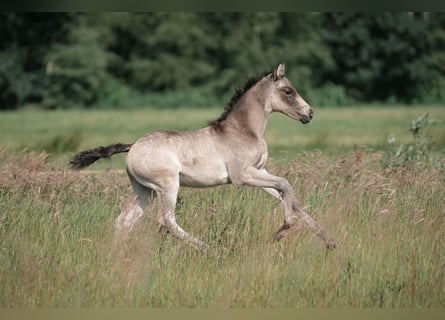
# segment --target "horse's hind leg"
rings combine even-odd
[[[190,235],[179,226],[176,221],[175,214],[175,210],[178,192],[179,190],[179,182],[177,183],[172,183],[164,187],[158,194],[160,198],[161,205],[160,210],[158,215],[158,219],[160,226],[180,239],[186,243],[196,248],[196,249],[205,251],[209,249],[208,245],[204,243]]]
[[[129,179],[131,183],[133,189],[136,195],[134,199],[124,208],[122,210],[119,216],[115,219],[116,234],[121,235],[130,232],[139,219],[144,215],[145,210],[149,203],[154,199],[155,193],[153,190],[142,185],[138,182],[129,174]]]

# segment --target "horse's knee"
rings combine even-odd
[[[285,224],[290,227],[294,226],[296,224],[297,220],[295,216],[294,215],[290,215],[285,217]]]

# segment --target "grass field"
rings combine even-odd
[[[45,150],[51,154],[62,155],[60,163],[66,162],[70,153],[98,146],[119,142],[130,143],[149,131],[158,129],[186,130],[199,128],[221,115],[222,109],[199,109],[157,110],[148,108],[144,109],[84,111],[80,110],[47,112],[43,111],[34,111],[6,112],[0,113],[0,146],[19,151],[25,148],[37,151]],[[442,152],[445,145],[445,107],[395,107],[387,108],[374,106],[372,107],[342,108],[323,108],[315,109],[315,119],[310,125],[303,125],[280,114],[271,115],[265,135],[269,148],[270,157],[277,160],[285,159],[289,160],[302,151],[321,149],[325,155],[338,156],[356,146],[366,146],[376,149],[384,148],[391,135],[397,135],[398,139],[411,139],[408,130],[410,121],[427,111],[434,124],[429,129],[434,139],[433,150]],[[123,168],[123,158],[118,155],[110,162],[100,162],[92,168]]]
[[[148,214],[125,243],[114,243],[113,221],[132,193],[123,171],[102,169],[124,169],[124,157],[118,156],[111,161],[103,160],[92,167],[94,172],[73,172],[67,169],[66,162],[74,151],[117,142],[131,142],[147,131],[154,129],[193,129],[218,116],[221,110],[163,110],[22,112],[0,113],[0,179],[0,307],[297,307],[445,307],[445,167],[421,162],[414,166],[384,168],[381,163],[387,139],[394,133],[402,141],[410,138],[407,128],[411,120],[427,111],[435,123],[428,131],[433,138],[432,153],[438,160],[442,158],[445,144],[445,107],[402,108],[365,107],[344,109],[330,108],[316,110],[316,118],[311,126],[303,126],[280,115],[273,115],[265,135],[271,148],[269,171],[286,177],[311,215],[316,218],[337,241],[337,250],[330,251],[302,224],[284,240],[278,243],[272,241],[273,234],[283,222],[283,209],[279,203],[259,190],[227,186],[210,189],[181,189],[177,212],[178,223],[186,230],[211,246],[211,253],[202,255],[168,235],[158,232],[152,214]]]

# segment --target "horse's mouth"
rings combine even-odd
[[[300,117],[300,122],[303,124],[308,124],[311,120],[311,118],[309,116],[303,115],[301,116]]]

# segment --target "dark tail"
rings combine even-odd
[[[130,150],[132,144],[123,144],[119,143],[103,147],[105,146],[101,146],[90,150],[83,151],[75,155],[70,162],[71,169],[81,169],[86,167],[90,165],[96,161],[102,158],[109,158],[115,154],[126,152]]]

